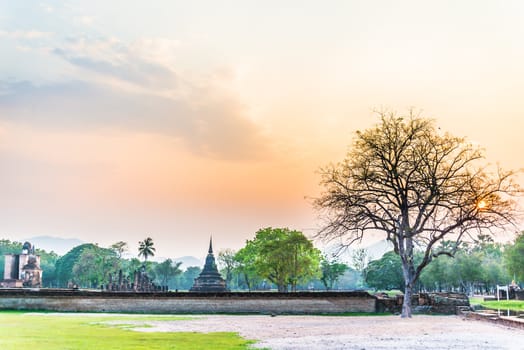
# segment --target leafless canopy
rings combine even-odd
[[[469,234],[502,227],[513,221],[515,216],[515,205],[514,196],[522,193],[514,179],[515,172],[496,169],[490,172],[487,165],[479,165],[484,159],[483,151],[462,138],[454,137],[435,128],[434,121],[420,117],[411,112],[405,117],[399,117],[392,113],[380,113],[381,121],[374,127],[356,134],[355,140],[345,159],[340,163],[321,169],[323,192],[315,201],[315,205],[325,220],[325,225],[318,235],[325,239],[341,238],[348,244],[358,241],[369,231],[382,231],[405,263],[412,266],[411,279],[417,279],[422,269],[434,258],[443,254],[453,255],[456,245],[449,245],[447,250],[435,243],[445,240],[452,240],[457,244]],[[412,259],[414,245],[426,253],[419,267],[413,267]]]

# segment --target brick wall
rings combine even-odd
[[[359,292],[337,293],[119,293],[58,291],[0,290],[0,309],[66,311],[91,312],[121,312],[144,313],[259,313],[292,314],[331,314],[355,312],[376,312],[376,298],[366,293]]]

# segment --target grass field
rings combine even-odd
[[[518,300],[504,300],[499,301],[486,301],[481,303],[481,305],[487,308],[494,309],[508,309],[514,311],[520,311],[524,312],[524,301]]]
[[[475,304],[482,305],[483,307],[493,309],[510,310],[519,312],[520,311],[524,312],[524,301],[520,300],[511,300],[489,301],[485,301],[481,298],[470,298],[470,304],[474,305]]]
[[[191,318],[184,317],[141,315],[60,314],[9,312],[0,312],[0,349],[5,350],[28,348],[41,350],[54,349],[154,349],[249,349],[253,341],[241,338],[238,334],[222,332],[212,333],[201,333],[187,332],[183,333],[137,332],[131,328],[147,326],[148,321],[171,321]]]

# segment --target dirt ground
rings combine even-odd
[[[207,315],[198,316],[191,320],[151,322],[152,327],[136,329],[144,332],[163,331],[175,332],[180,331],[213,332],[219,331],[236,332],[245,338],[257,340],[256,348],[283,349],[446,349],[507,349],[524,350],[524,330],[505,327],[482,321],[466,320],[459,316],[415,316],[411,319],[402,319],[396,316],[345,317],[327,316],[247,316]]]

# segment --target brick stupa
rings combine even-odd
[[[208,254],[206,258],[205,264],[203,269],[199,276],[195,280],[190,292],[225,292],[229,291],[227,287],[226,282],[219,273],[216,265],[212,247],[212,240],[210,239]]]

